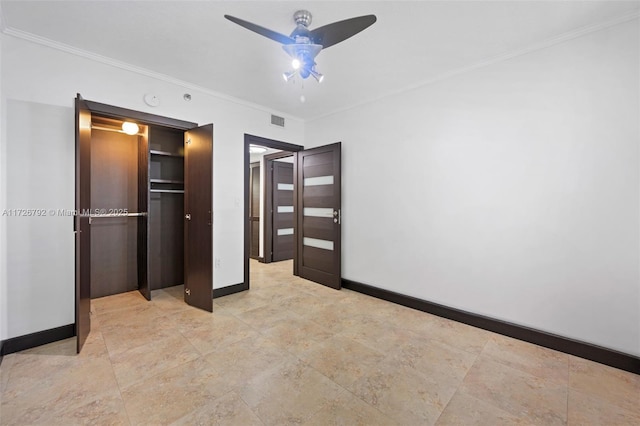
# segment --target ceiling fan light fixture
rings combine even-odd
[[[284,72],[282,75],[285,82],[289,82],[297,73],[297,70],[294,71]]]
[[[314,68],[310,70],[310,75],[314,77],[318,83],[322,83],[324,79],[324,75],[318,72],[317,72]]]
[[[315,70],[315,59],[320,51],[343,41],[359,33],[375,23],[377,19],[375,15],[366,15],[335,22],[311,30],[308,28],[312,20],[312,14],[306,10],[299,10],[293,15],[297,26],[289,36],[229,15],[223,15],[226,19],[249,30],[279,43],[292,60],[293,72],[287,72],[282,75],[287,82],[295,75],[299,75],[303,80],[312,75],[319,83],[323,81],[324,76]]]

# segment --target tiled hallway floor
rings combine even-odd
[[[297,424],[325,425],[532,424],[603,424],[640,425],[640,376],[508,338],[345,290],[337,291],[291,276],[291,261],[266,265],[251,261],[252,290],[214,300],[213,315],[184,305],[181,286],[153,292],[151,303],[134,292],[93,300],[93,329],[81,355],[75,356],[75,338],[6,356],[0,367],[0,424],[187,424],[274,425]]]

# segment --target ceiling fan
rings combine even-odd
[[[332,23],[312,30],[308,28],[312,20],[311,12],[304,10],[298,10],[293,15],[296,26],[292,33],[288,36],[241,19],[228,15],[224,15],[226,19],[263,36],[282,44],[285,51],[292,59],[292,70],[283,74],[285,81],[291,80],[298,73],[303,80],[312,75],[318,82],[322,82],[324,76],[317,71],[315,58],[322,50],[341,42],[353,36],[367,28],[376,22],[376,15],[367,15],[348,19]]]

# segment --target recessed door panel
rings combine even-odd
[[[341,142],[330,145],[301,151],[296,154],[296,221],[298,232],[296,241],[297,251],[294,268],[299,276],[337,289],[341,288]]]
[[[213,157],[213,125],[209,124],[185,132],[185,180],[184,184],[185,216],[185,242],[184,246],[185,256],[185,301],[190,305],[212,312],[212,291],[213,287],[212,254],[212,230],[213,212],[212,199]]]

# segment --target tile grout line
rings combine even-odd
[[[113,378],[118,390],[118,393],[120,397],[124,411],[127,417],[128,423],[130,425],[132,425],[131,416],[130,418],[129,412],[126,405],[124,396],[123,396],[121,387],[117,377],[115,373],[115,369],[108,348],[104,339],[104,335],[101,329],[98,331],[101,333],[103,342],[105,349],[107,358],[111,367],[111,371],[113,375]],[[99,315],[96,311],[94,314],[98,320],[100,324]]]
[[[443,409],[439,414],[434,423],[436,425],[438,421],[456,395],[456,394],[461,393],[462,395],[461,389],[467,376],[480,357],[482,353],[485,349],[489,342],[490,336],[485,343],[482,348],[478,353],[473,356],[475,356],[473,361],[465,373],[453,394]],[[495,408],[500,408],[499,406]],[[487,401],[482,401],[485,402]]]

